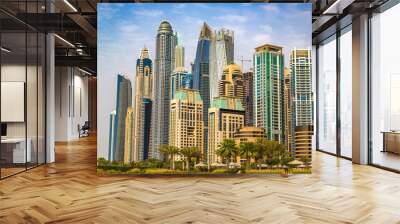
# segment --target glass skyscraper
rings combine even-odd
[[[284,140],[284,79],[283,75],[284,71],[284,60],[282,47],[266,44],[256,48],[253,61],[254,65],[254,107],[255,125],[258,127],[262,127],[266,129],[267,139],[283,142]]]
[[[245,101],[244,99],[245,115],[245,126],[253,126],[254,124],[254,118],[253,113],[254,109],[253,102],[254,83],[253,76],[253,72],[245,72],[247,73],[243,73],[244,87]]]
[[[204,144],[204,150],[207,154],[207,144],[208,128],[207,130],[208,122],[208,113],[207,111],[209,107],[210,101],[210,48],[212,43],[213,33],[210,27],[205,23],[204,23],[201,30],[197,46],[196,56],[193,69],[193,89],[199,90],[203,103],[204,111],[203,109],[204,131],[204,137],[205,135]],[[212,83],[216,85],[218,84]]]
[[[188,72],[182,67],[178,68],[177,67],[171,77],[171,99],[173,99],[176,92],[177,90],[185,88],[192,89],[193,85],[192,80],[192,74],[191,74]]]
[[[223,71],[227,65],[234,63],[234,32],[230,30],[226,29],[220,29],[214,33],[211,49],[211,60],[210,67],[211,71],[210,80],[211,85],[210,86],[210,99],[219,96],[218,91],[218,82],[222,79]]]
[[[170,91],[171,75],[174,70],[175,64],[175,49],[177,40],[176,36],[173,32],[171,25],[168,21],[161,21],[156,38],[156,47],[155,68],[153,86],[154,89],[153,94],[154,99],[152,117],[151,140],[151,145],[148,157],[160,159],[159,147],[162,145],[168,144],[169,124],[170,98],[171,96]]]
[[[110,139],[109,156],[109,160],[114,161],[124,161],[125,136],[126,127],[125,126],[128,107],[132,107],[132,89],[130,80],[121,75],[118,75],[117,80],[117,89],[116,108],[116,112],[114,116],[113,112],[110,117],[111,120],[110,123],[112,131],[110,131]]]

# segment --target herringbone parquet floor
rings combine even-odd
[[[10,178],[0,181],[0,223],[171,223],[346,223],[400,223],[400,175],[367,166],[353,165],[348,161],[320,153],[314,153],[314,170],[312,175],[300,175],[284,178],[279,176],[228,178],[152,178],[114,177],[100,177],[96,175],[95,163],[96,159],[96,143],[94,137],[79,141],[57,145],[56,163],[40,167]]]

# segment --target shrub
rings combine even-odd
[[[162,168],[164,166],[164,162],[159,160],[153,159],[149,159],[147,160],[141,161],[134,163],[133,169],[134,168],[144,169],[151,168]]]
[[[212,171],[212,173],[217,174],[234,174],[239,173],[237,172],[241,169],[237,168],[228,169],[226,168],[218,168],[220,169],[216,169]]]
[[[256,169],[250,169],[245,172],[248,174],[280,174],[284,173],[284,169],[264,169],[260,170]]]
[[[227,172],[227,169],[223,168],[222,169],[220,168],[213,170],[212,173],[219,174],[223,174]]]
[[[149,168],[145,170],[145,173],[148,174],[172,174],[177,172],[174,171],[169,169],[155,168]]]
[[[139,174],[144,172],[142,170],[137,168],[134,168],[129,170],[125,173],[130,174]]]

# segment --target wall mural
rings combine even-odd
[[[98,174],[184,174],[188,175],[283,174],[311,173],[311,152],[313,132],[313,111],[314,99],[311,80],[311,4],[255,3],[203,4],[187,3],[149,4],[126,3],[116,4],[100,3],[98,10]]]

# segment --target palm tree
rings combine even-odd
[[[255,144],[254,155],[253,155],[255,160],[258,165],[259,169],[261,169],[261,165],[264,160],[267,160],[264,158],[268,158],[268,156],[271,152],[270,151],[270,145],[269,141],[263,138],[258,138],[260,139],[257,139]]]
[[[199,148],[197,147],[184,147],[180,149],[179,152],[185,159],[186,161],[186,167],[187,171],[190,171],[190,162],[192,158],[192,157],[196,157],[196,158],[201,156],[201,153]]]
[[[249,168],[250,160],[254,153],[255,149],[255,144],[252,142],[241,142],[239,146],[239,152],[240,156],[246,158],[246,169],[248,169]]]
[[[218,155],[225,159],[226,162],[231,162],[233,157],[235,161],[238,154],[238,149],[233,139],[224,139],[220,144],[216,153]]]
[[[167,158],[168,156],[170,157],[171,167],[174,171],[175,169],[175,155],[179,152],[179,148],[174,146],[164,145],[163,144],[160,148],[160,152],[164,154]]]

